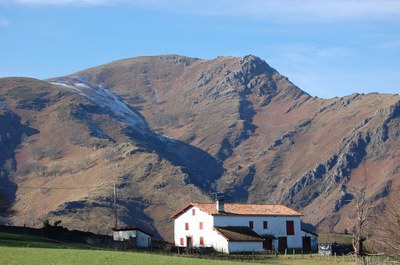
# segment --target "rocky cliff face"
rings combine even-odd
[[[204,60],[173,55],[163,55],[122,60],[75,73],[69,76],[43,81],[24,78],[12,78],[0,79],[0,131],[2,151],[0,159],[2,194],[6,194],[15,212],[6,220],[15,224],[38,225],[45,219],[62,220],[62,224],[71,228],[107,233],[114,224],[113,188],[115,183],[118,195],[118,224],[138,225],[168,240],[172,240],[172,221],[169,216],[189,201],[210,201],[212,191],[224,192],[229,201],[261,203],[283,203],[303,212],[305,221],[322,229],[351,230],[355,218],[351,214],[350,187],[366,187],[370,198],[378,201],[399,189],[400,140],[400,95],[354,94],[343,98],[323,99],[314,98],[301,90],[259,58],[251,55],[242,58],[220,57],[213,60]]]

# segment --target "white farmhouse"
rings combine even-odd
[[[137,247],[142,248],[146,248],[150,247],[151,243],[151,239],[152,235],[146,232],[139,228],[132,226],[128,226],[124,227],[116,227],[112,228],[113,232],[113,240],[116,241],[124,241],[126,245],[127,248],[133,248]]]
[[[227,253],[238,252],[245,252],[262,251],[266,249],[276,249],[280,250],[289,249],[301,249],[310,250],[315,247],[315,234],[302,230],[300,218],[302,214],[287,207],[282,205],[268,205],[225,203],[220,199],[215,203],[203,203],[191,202],[175,213],[172,217],[175,219],[174,224],[174,238],[176,246],[185,247],[213,247],[215,250]]]

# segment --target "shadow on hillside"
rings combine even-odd
[[[154,225],[154,220],[145,213],[145,209],[149,206],[145,199],[138,197],[131,197],[124,200],[119,200],[118,203],[122,210],[119,215],[119,220],[126,224],[130,224],[144,230],[144,231],[152,234],[153,238],[159,240],[163,238],[159,233]]]
[[[133,139],[147,145],[143,146],[156,153],[163,158],[169,161],[174,165],[180,167],[182,171],[188,175],[188,178],[184,180],[186,184],[193,184],[200,188],[203,192],[207,194],[211,192],[213,183],[222,176],[224,170],[222,162],[217,159],[202,149],[192,146],[184,142],[177,140],[168,138],[154,134],[147,136],[142,135],[127,127],[124,132]]]
[[[4,217],[12,213],[11,208],[16,198],[16,192],[18,188],[13,179],[16,169],[15,151],[25,138],[38,133],[39,131],[21,123],[21,118],[12,112],[6,110],[0,117],[0,159],[0,216]]]
[[[246,203],[249,197],[249,189],[251,186],[253,182],[256,173],[256,169],[254,165],[249,167],[247,172],[241,179],[241,180],[236,182],[234,186],[226,190],[224,196],[224,200],[228,202],[235,202]]]

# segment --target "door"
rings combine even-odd
[[[279,250],[283,250],[287,249],[287,237],[278,237],[278,248]]]
[[[302,243],[304,252],[305,251],[311,251],[311,237],[302,237]]]
[[[190,248],[193,247],[192,237],[186,237],[186,247]]]
[[[263,243],[263,248],[267,250],[272,250],[272,238],[267,238],[269,239],[265,239],[265,241]]]

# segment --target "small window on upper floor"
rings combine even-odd
[[[268,221],[263,221],[263,229],[268,229]]]
[[[294,235],[294,222],[295,221],[290,220],[286,221],[286,223],[287,235]]]
[[[249,221],[249,226],[252,230],[254,226],[254,225],[253,221]]]
[[[199,229],[202,230],[203,230],[203,222],[199,222]]]
[[[192,215],[195,216],[195,209],[192,209]]]
[[[189,223],[185,223],[185,230],[189,230]]]

